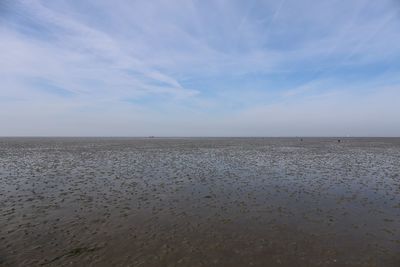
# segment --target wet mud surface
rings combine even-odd
[[[31,138],[0,138],[0,266],[400,266],[400,139],[342,139],[340,143],[331,138],[278,139],[270,138],[183,139]]]

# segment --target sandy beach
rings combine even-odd
[[[400,138],[342,138],[340,143],[334,138],[223,138],[0,138],[0,266],[400,266]]]

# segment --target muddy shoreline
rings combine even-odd
[[[339,143],[335,138],[272,138],[23,138],[0,138],[0,266],[328,266],[400,266],[400,138],[345,138]]]

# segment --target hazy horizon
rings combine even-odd
[[[86,138],[90,139],[93,138],[116,139],[180,139],[219,139],[236,139],[234,138],[243,139],[264,139],[303,139],[335,139],[335,142],[337,138],[345,140],[348,139],[396,139],[400,138],[400,136],[327,136],[329,135],[323,136],[265,136],[222,136],[224,135],[216,136],[177,136],[155,136],[151,135],[147,136],[135,136],[113,135],[108,136],[102,135],[79,135],[81,136],[73,135],[30,135],[17,135],[9,136],[3,135],[5,136],[0,136],[0,140],[2,138],[19,138],[23,139],[36,138],[63,139],[64,138],[68,139],[79,138]]]
[[[400,2],[393,0],[371,1],[364,0],[346,1],[287,0],[273,1],[162,1],[141,2],[123,1],[16,1],[6,0],[0,2],[0,107],[0,136],[109,137],[306,137],[400,137]]]

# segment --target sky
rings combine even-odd
[[[313,0],[235,1],[181,0],[150,1],[114,0],[72,0],[36,1],[0,0],[0,136],[400,136],[400,0]]]

